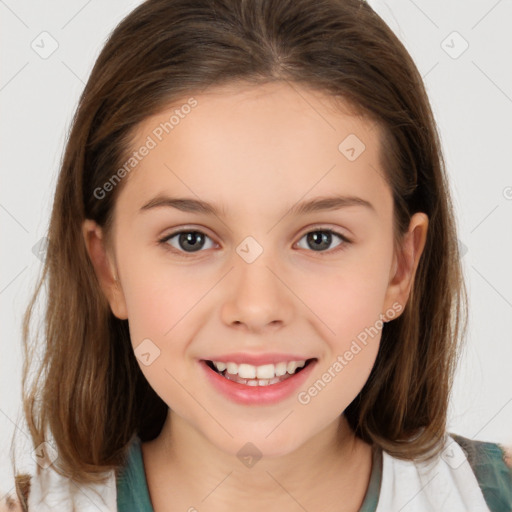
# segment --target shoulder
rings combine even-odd
[[[3,497],[0,503],[0,512],[23,512],[20,501],[11,495]]]
[[[56,502],[60,505],[62,510],[72,510],[76,512],[89,511],[92,506],[95,511],[110,511],[117,510],[117,470],[106,471],[104,483],[90,484],[77,484],[53,470],[51,466],[37,471],[33,474],[17,474],[15,478],[15,484],[12,490],[3,496],[0,493],[0,512],[31,512],[35,510],[39,512],[53,512]],[[125,457],[125,464],[121,470],[121,476],[127,477],[129,484],[134,468],[140,471],[140,439],[136,436],[127,447]],[[139,478],[141,474],[135,473]]]
[[[31,474],[17,474],[15,481],[15,490],[0,501],[0,512],[53,512],[58,505],[58,510],[72,510],[76,512],[88,512],[92,510],[102,512],[117,510],[116,504],[115,476],[114,471],[110,471],[105,474],[105,483],[78,484],[54,471],[51,466]]]
[[[512,446],[505,446],[499,443],[475,440],[456,434],[450,433],[451,437],[460,445],[475,475],[484,496],[486,502],[491,511],[508,510],[512,510]]]
[[[465,512],[469,510],[481,512],[512,512],[512,470],[508,464],[507,449],[496,443],[475,440],[446,431],[443,441],[443,446],[439,455],[427,460],[397,458],[383,451],[383,473],[377,511],[384,512],[406,508],[414,501],[414,510],[449,510],[453,512]]]
[[[15,490],[3,496],[0,502],[0,512],[28,512],[27,504],[30,487],[30,482],[31,476],[28,474],[22,473],[24,474],[17,474],[15,478]]]

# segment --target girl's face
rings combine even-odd
[[[289,453],[334,423],[366,383],[378,351],[383,320],[396,318],[403,310],[425,239],[428,220],[424,213],[413,216],[403,247],[403,260],[393,250],[393,200],[379,161],[379,127],[362,118],[339,113],[320,93],[282,83],[254,87],[221,89],[195,96],[143,122],[132,147],[137,154],[129,165],[115,208],[112,252],[102,259],[101,230],[90,221],[84,222],[84,234],[102,286],[117,317],[128,320],[133,348],[148,382],[171,409],[171,415],[227,453],[235,454],[249,441],[263,454],[271,456]],[[204,360],[266,363],[315,359],[286,383],[266,386],[235,385],[206,366]],[[112,191],[108,184],[98,195]],[[313,206],[318,199],[333,199]],[[263,356],[257,362],[249,356]]]

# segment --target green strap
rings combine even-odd
[[[380,494],[382,475],[382,466],[383,462],[382,451],[379,447],[372,446],[373,456],[372,470],[368,487],[365,497],[359,512],[375,512]]]
[[[154,512],[150,499],[145,475],[140,441],[137,435],[130,444],[127,454],[126,462],[122,470],[117,476],[117,508],[118,512]]]
[[[498,443],[480,441],[467,438],[456,434],[450,433],[453,438],[464,450],[481,489],[488,507],[493,512],[512,511],[512,469],[507,466],[504,460],[504,452]]]

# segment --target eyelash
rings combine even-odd
[[[184,229],[172,233],[158,240],[159,244],[163,245],[165,250],[169,251],[180,256],[187,258],[204,251],[200,250],[188,253],[170,246],[167,242],[171,239],[183,233],[198,233],[205,236],[211,240],[211,238],[203,232],[197,229]],[[332,250],[322,251],[318,251],[308,250],[312,252],[319,254],[323,256],[327,254],[334,254],[347,248],[345,247],[352,243],[347,237],[331,229],[325,228],[326,229],[318,228],[304,233],[299,240],[312,233],[327,233],[339,237],[342,242]]]

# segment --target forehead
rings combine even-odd
[[[387,187],[380,165],[380,127],[370,120],[359,115],[347,104],[319,92],[283,82],[253,86],[224,86],[177,101],[154,116],[149,117],[138,126],[133,140],[132,149],[136,151],[144,146],[150,147],[130,174],[124,195],[128,204],[140,206],[156,193],[171,192],[215,199],[216,203],[235,205],[237,196],[242,202],[250,200],[267,207],[269,203],[283,204],[312,195],[323,195],[334,192],[369,196],[382,194],[383,187]]]

